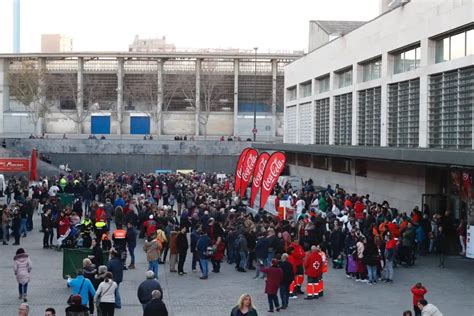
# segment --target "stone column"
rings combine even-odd
[[[4,133],[4,111],[9,108],[9,98],[10,100],[9,94],[8,75],[9,63],[9,59],[0,59],[0,133]]]
[[[117,108],[116,106],[117,113],[116,118],[117,116],[117,135],[121,135],[122,133],[123,111],[123,90],[124,68],[124,58],[119,57],[121,58],[116,59],[118,60],[117,71]]]
[[[352,69],[353,78],[352,101],[352,114],[351,137],[351,146],[358,146],[358,111],[359,107],[358,102],[359,97],[357,89],[357,84],[362,81],[363,67],[355,62]]]
[[[393,69],[393,57],[386,52],[382,53],[382,63],[381,76],[382,80],[381,89],[381,107],[380,111],[381,117],[380,127],[381,131],[380,138],[380,144],[374,144],[375,146],[379,145],[383,147],[388,147],[388,93],[387,78],[390,73],[390,70]]]
[[[49,106],[45,103],[47,102],[46,97],[46,80],[45,75],[47,70],[46,65],[46,59],[44,58],[38,58],[38,68],[40,73],[39,80],[39,94],[40,101],[39,99],[40,105],[37,106]],[[45,114],[41,114],[41,116],[37,117],[37,120],[35,128],[36,130],[35,132],[40,135],[41,134],[46,131],[46,119]]]
[[[199,136],[200,134],[200,119],[199,121],[200,113],[200,102],[201,104],[200,95],[200,84],[201,64],[201,59],[196,59],[195,80],[195,110],[195,136]]]
[[[239,61],[238,59],[234,59],[234,109],[233,124],[234,122],[233,129],[233,136],[237,137],[238,135],[238,91],[239,85],[238,81],[239,77]]]
[[[424,148],[429,147],[428,139],[429,131],[429,101],[428,94],[429,84],[428,75],[424,74],[420,76],[419,89],[420,98],[419,101],[419,147]],[[421,52],[420,67],[425,67],[430,64],[434,64],[435,48],[435,42],[427,38],[420,40],[420,48]]]
[[[82,134],[82,130],[83,128],[82,124],[83,122],[84,100],[84,82],[83,78],[84,66],[84,61],[83,57],[79,57],[78,60],[77,84],[77,98],[76,103],[77,119],[76,124],[77,134]]]
[[[271,138],[275,139],[277,133],[276,132],[276,118],[277,88],[277,75],[278,67],[277,60],[273,60],[271,61],[272,71],[272,103],[271,107],[272,115],[272,133]]]
[[[164,62],[162,59],[158,59],[157,62],[157,106],[156,113],[157,121],[156,133],[157,137],[161,136],[162,131],[163,115],[164,92],[163,73]]]

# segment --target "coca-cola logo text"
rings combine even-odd
[[[250,154],[247,159],[246,164],[246,168],[244,171],[241,175],[241,177],[244,181],[248,182],[249,180],[257,159],[257,155],[251,154]]]
[[[255,187],[260,187],[260,183],[263,177],[264,170],[267,162],[268,162],[268,159],[262,159],[259,165],[258,166],[258,171],[256,175],[254,177],[253,183]]]
[[[277,159],[272,162],[272,163],[269,168],[270,171],[267,178],[263,181],[263,188],[268,191],[272,190],[272,185],[273,185],[281,171],[284,166],[284,165],[283,161]]]

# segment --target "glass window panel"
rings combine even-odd
[[[450,58],[451,56],[450,60],[466,56],[465,55],[465,33],[461,33],[451,37],[451,48],[450,46],[451,53]]]
[[[410,71],[415,69],[416,67],[416,58],[415,49],[414,49],[406,52],[405,51],[404,60],[404,71]]]
[[[373,63],[372,72],[372,79],[375,79],[380,78],[381,74],[381,60],[379,60]]]
[[[402,53],[394,56],[394,72],[395,74],[403,72],[403,53]]]
[[[474,54],[474,29],[468,31],[466,36],[467,50],[467,55],[471,55]]]
[[[416,54],[415,61],[415,68],[418,68],[420,66],[421,54],[421,48],[419,47],[418,46],[415,50],[415,56]]]
[[[435,59],[436,63],[437,63],[449,60],[449,37],[445,38],[436,42],[436,50]]]

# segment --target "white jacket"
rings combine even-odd
[[[422,316],[443,316],[443,315],[439,310],[437,307],[432,304],[427,304],[422,310]]]
[[[108,283],[104,281],[100,283],[98,288],[96,292],[95,298],[96,302],[99,297],[100,297],[100,302],[103,303],[115,303],[115,291],[118,287],[116,283],[111,280],[110,279]]]

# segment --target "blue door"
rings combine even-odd
[[[150,134],[150,118],[145,116],[132,116],[131,119],[131,123],[130,128],[131,134],[140,134],[144,135],[146,134]]]
[[[91,119],[91,134],[110,134],[110,116],[92,116]]]

